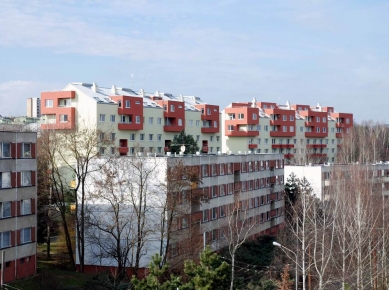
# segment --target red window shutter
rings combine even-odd
[[[11,202],[11,216],[14,217],[16,216],[16,205],[17,207],[16,201],[12,201],[14,202]]]
[[[11,246],[15,246],[16,245],[15,241],[16,241],[15,237],[16,235],[16,231],[11,231]]]
[[[11,143],[11,158],[15,159],[16,157],[16,151],[17,153],[16,148],[16,143]]]
[[[36,185],[36,171],[31,171],[31,185],[34,186]]]
[[[16,216],[20,216],[21,212],[21,201],[16,201]]]
[[[22,143],[17,143],[17,158],[21,158],[22,156],[22,151],[21,153],[22,149]]]
[[[31,200],[31,213],[34,214],[36,213],[36,199],[34,198],[32,199]]]
[[[12,188],[17,187],[17,173],[15,172],[11,172],[11,186],[14,187]]]
[[[16,237],[17,245],[20,245],[22,243],[21,236],[21,231],[23,230],[20,229],[18,230],[17,231],[17,236]]]
[[[21,172],[17,172],[16,175],[16,179],[17,179],[16,183],[16,187],[21,187]]]
[[[36,144],[35,143],[31,143],[31,158],[36,158]]]
[[[36,238],[35,235],[36,237],[36,231],[35,227],[31,227],[31,241],[34,242]]]

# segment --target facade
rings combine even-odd
[[[284,167],[285,173],[285,177],[284,182],[286,182],[291,173],[295,174],[297,178],[301,178],[305,177],[311,185],[314,194],[321,199],[326,199],[332,181],[336,178],[348,179],[347,178],[352,171],[357,170],[365,172],[374,185],[372,189],[375,193],[380,193],[386,196],[389,195],[389,162],[381,162],[376,164],[315,164],[299,166],[292,166],[288,165]]]
[[[1,265],[4,275],[2,279],[3,284],[11,281],[36,274],[36,227],[37,223],[36,206],[37,193],[36,180],[36,172],[37,168],[36,157],[36,133],[0,131],[0,190],[1,194],[0,201],[0,253],[4,253],[4,265]]]
[[[150,208],[147,212],[147,218],[148,226],[155,231],[147,237],[140,266],[146,268],[152,254],[159,253],[161,243],[160,233],[158,227],[161,223],[161,218],[166,218],[161,211],[164,203],[170,195],[174,195],[177,206],[172,225],[171,240],[167,250],[167,255],[170,265],[180,265],[184,259],[197,257],[206,245],[210,245],[215,252],[228,244],[228,217],[235,213],[239,214],[240,222],[250,226],[249,237],[255,237],[264,234],[276,234],[282,225],[284,205],[283,194],[283,184],[284,174],[282,154],[242,154],[236,155],[220,154],[216,155],[200,154],[199,155],[152,157],[142,157],[146,163],[145,168],[149,165],[154,168],[151,181],[148,185],[150,191],[148,195]],[[167,168],[175,165],[178,161],[182,161],[185,167],[193,169],[200,174],[202,182],[195,186],[188,184],[178,192],[169,193],[154,189],[158,188],[158,183],[166,178]],[[91,242],[85,247],[89,251],[86,255],[86,269],[91,272],[115,266],[115,260],[111,258],[102,258],[101,252],[103,248],[113,249],[106,245],[102,246],[100,241],[109,239],[96,227],[89,227],[89,237],[100,237],[96,245]],[[109,205],[101,197],[88,199],[89,210],[97,220],[104,219],[112,220]],[[123,170],[130,170],[130,166],[124,166],[117,175],[133,184],[134,174],[123,175]],[[133,211],[123,202],[120,207],[124,210],[123,219],[129,220]],[[92,192],[97,192],[91,181],[91,186],[86,187]],[[130,234],[132,230],[128,229],[122,231]],[[199,196],[197,200],[191,199],[194,195]],[[162,242],[166,248],[166,239]],[[118,182],[123,190],[123,183]],[[87,236],[86,240],[94,241]],[[185,174],[180,178],[186,179]],[[158,192],[155,196],[151,192]],[[131,157],[122,157],[123,160]]]
[[[220,121],[219,106],[211,105],[194,96],[174,96],[170,94],[157,92],[153,93],[146,93],[142,90],[137,92],[127,88],[121,88],[113,86],[109,88],[100,87],[96,84],[76,83],[69,83],[62,91],[52,92],[45,92],[41,93],[42,107],[42,129],[50,128],[59,129],[72,129],[78,125],[83,124],[112,132],[120,155],[132,154],[136,151],[155,153],[164,153],[170,150],[169,146],[175,136],[185,129],[185,133],[193,135],[200,148],[201,152],[208,153],[216,153],[221,150]],[[116,147],[110,150],[115,151]]]
[[[28,98],[27,101],[27,117],[39,118],[41,117],[40,106],[40,98]]]
[[[342,138],[348,134],[353,126],[353,115],[348,113],[341,113],[335,112],[333,107],[322,107],[319,103],[315,108],[307,105],[294,105],[290,104],[282,105],[266,102],[257,102],[254,98],[251,103],[232,103],[222,111],[222,152],[242,152],[251,151],[259,153],[283,153],[287,163],[307,164],[312,163],[335,162],[338,149],[342,142]]]

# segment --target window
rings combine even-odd
[[[144,141],[144,135],[146,134],[140,134],[140,141]]]
[[[287,132],[287,126],[283,126],[283,132]]]
[[[99,118],[100,122],[105,122],[105,116],[107,115],[103,114],[100,114],[100,120]]]
[[[136,124],[140,124],[140,116],[136,116],[135,119]]]
[[[188,123],[191,128],[193,125],[193,120],[189,120],[189,121]]]
[[[211,109],[209,108],[207,108],[207,115],[211,115]]]
[[[116,133],[111,133],[111,139],[113,142],[116,138]]]
[[[59,116],[60,118],[60,122],[68,122],[68,115],[64,114],[60,114]]]
[[[11,203],[9,200],[8,202],[4,202],[0,203],[1,209],[1,218],[3,218],[10,217],[11,215]]]
[[[130,100],[125,100],[125,108],[130,108]]]
[[[103,141],[105,138],[105,133],[100,133],[99,136],[100,141]]]
[[[287,121],[287,115],[283,115],[283,121]]]
[[[350,123],[350,119],[348,118],[346,118],[346,123],[349,124]]]
[[[213,136],[210,136],[210,142],[213,142]]]
[[[294,116],[292,115],[290,115],[290,121],[294,121]]]
[[[200,138],[200,135],[196,135],[196,142],[199,142]]]
[[[21,174],[21,185],[24,186],[30,186],[31,184],[31,171],[22,171]]]
[[[162,125],[162,118],[157,118],[157,123],[158,125]]]
[[[21,235],[20,239],[22,244],[25,243],[31,242],[31,228],[25,228],[21,229]]]
[[[170,111],[173,112],[175,111],[175,107],[172,103],[170,106]]]
[[[294,126],[290,126],[290,132],[294,132]]]
[[[22,200],[20,206],[21,214],[24,215],[31,214],[31,199],[24,199],[26,200]]]
[[[323,127],[323,131],[321,132],[326,133],[326,127]]]
[[[149,134],[149,141],[153,141],[153,134]]]
[[[0,172],[0,188],[10,188],[11,186],[11,172]]]
[[[53,107],[53,100],[51,99],[46,99],[45,102],[45,107]]]
[[[157,134],[157,141],[162,141],[162,134]]]
[[[234,125],[228,125],[228,131],[233,131],[234,129]]]
[[[320,127],[316,127],[316,132],[320,133]]]
[[[320,117],[316,117],[316,122],[320,122]]]
[[[115,154],[116,152],[116,148],[115,147],[111,147],[111,154]]]
[[[208,175],[208,169],[207,171],[208,167],[207,169],[208,166],[205,164],[203,164],[202,167],[202,175],[203,177],[207,177]]]
[[[214,121],[214,128],[217,128],[218,126],[218,122],[216,121]]]
[[[212,220],[217,219],[217,208],[212,208]]]
[[[182,126],[183,124],[182,119],[178,119],[178,126]]]
[[[225,217],[225,215],[226,215],[224,210],[224,206],[220,206],[219,209],[219,213],[220,217]]]
[[[149,124],[152,125],[153,123],[153,117],[149,117],[148,120],[149,120]]]
[[[183,218],[182,221],[182,229],[184,229],[188,227],[188,218]]]
[[[244,119],[244,114],[240,113],[238,115],[238,119]]]
[[[203,213],[203,222],[209,221],[208,220],[208,210],[204,210]]]
[[[31,158],[31,143],[23,143],[22,146],[22,157],[25,158]]]
[[[217,186],[213,186],[209,188],[211,189],[211,194],[212,198],[214,198],[218,197],[217,192]]]
[[[116,116],[114,115],[110,115],[110,121],[113,123],[117,122],[116,121]]]
[[[265,125],[264,128],[265,131],[268,131],[268,125]]]
[[[0,233],[0,248],[4,248],[12,246],[11,245],[11,231],[8,231]]]
[[[252,114],[252,119],[255,120],[257,120],[257,114],[255,113]]]
[[[101,147],[100,148],[100,153],[102,156],[105,152],[105,148]]]
[[[325,123],[326,123],[326,117],[322,117],[322,122]]]
[[[219,188],[219,194],[220,196],[224,196],[225,194],[225,189],[224,185],[220,185]]]
[[[11,144],[9,143],[0,143],[0,158],[10,158],[11,156]]]
[[[224,164],[220,164],[219,167],[219,169],[220,175],[224,175],[225,174],[224,171]]]
[[[131,133],[130,136],[130,141],[135,141],[135,138],[136,134],[135,133]]]
[[[199,127],[200,125],[200,120],[196,120],[196,127]]]

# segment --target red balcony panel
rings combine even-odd
[[[130,123],[118,123],[118,129],[121,130],[142,130],[143,128],[143,124],[141,123],[142,124]]]
[[[203,152],[206,153],[208,152],[208,146],[203,146],[202,149]]]
[[[121,155],[123,154],[127,154],[129,152],[129,148],[127,147],[119,147],[118,150]]]
[[[284,157],[287,159],[294,158],[294,155],[292,154],[284,154]]]
[[[272,217],[275,217],[277,213],[276,210],[272,210],[270,213],[271,218]]]
[[[339,128],[345,128],[350,127],[350,124],[349,124],[342,122],[338,122],[337,124],[336,122],[336,127]]]
[[[292,144],[272,144],[272,148],[292,148],[295,146]]]
[[[257,131],[226,131],[225,134],[226,136],[233,137],[252,137],[259,136],[259,132]]]
[[[328,146],[325,144],[307,144],[306,147],[309,148],[325,148]]]
[[[273,126],[279,126],[286,125],[287,122],[282,120],[280,117],[279,119],[275,120],[270,120],[270,125]]]
[[[275,183],[276,182],[276,178],[277,177],[274,176],[270,177],[270,181],[271,183]]]
[[[320,158],[327,157],[327,154],[323,153],[316,153],[312,154],[306,154],[311,157],[316,157]]]
[[[170,148],[168,147],[164,147],[164,151],[166,152],[170,152]]]
[[[256,144],[248,144],[248,148],[250,149],[254,149],[258,147],[258,145]]]
[[[336,138],[342,138],[343,137],[343,133],[335,133]]]
[[[292,137],[296,135],[296,133],[294,132],[289,132],[275,131],[271,131],[270,134],[271,137]]]
[[[310,138],[324,138],[328,136],[328,134],[326,131],[325,133],[321,132],[320,133],[316,132],[305,132],[305,137]]]
[[[202,133],[219,133],[219,128],[217,127],[218,128],[210,127],[202,127],[201,130]]]
[[[184,126],[172,125],[165,125],[164,127],[164,131],[167,132],[181,132],[184,128]]]
[[[276,193],[272,193],[270,196],[270,200],[272,201],[276,200],[277,196],[277,194]]]

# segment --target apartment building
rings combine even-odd
[[[222,111],[221,128],[222,132],[222,152],[242,152],[251,151],[259,153],[283,153],[287,163],[294,163],[305,164],[311,162],[316,163],[335,162],[338,149],[342,142],[342,138],[349,133],[353,125],[353,114],[335,112],[334,107],[323,107],[319,104],[313,108],[307,105],[292,104],[280,105],[268,102],[258,102],[254,98],[251,102],[232,103]]]
[[[183,130],[194,137],[203,153],[216,153],[221,150],[220,119],[219,106],[206,103],[196,96],[175,96],[171,94],[158,92],[152,93],[147,93],[142,90],[136,92],[130,89],[113,86],[109,88],[100,87],[96,84],[76,83],[69,83],[62,91],[50,92],[42,92],[41,96],[42,104],[42,129],[52,128],[57,129],[71,129],[82,124],[110,131],[120,155],[134,154],[135,151],[157,153],[164,153],[170,150],[169,147],[175,135]],[[110,148],[114,152],[117,148]]]
[[[41,116],[40,107],[40,98],[28,98],[27,101],[27,117],[38,118],[42,117]]]
[[[145,227],[143,231],[147,233],[140,263],[141,268],[147,267],[151,256],[160,252],[161,245],[165,249],[170,265],[182,265],[183,260],[196,258],[206,245],[210,245],[213,250],[217,251],[228,244],[228,220],[231,215],[236,214],[239,219],[239,224],[250,229],[248,237],[252,238],[264,234],[276,234],[283,223],[283,210],[284,206],[283,193],[283,154],[243,154],[235,155],[219,154],[215,155],[205,154],[194,155],[150,157],[138,155],[134,157],[123,157],[121,161],[134,158],[139,162],[143,162],[143,167],[151,178],[148,182],[148,207]],[[114,258],[102,253],[105,249],[113,249],[109,244],[102,245],[101,241],[110,241],[109,237],[97,227],[88,226],[85,266],[86,271],[95,272],[114,268],[117,263]],[[195,185],[189,182],[177,192],[163,192],[160,185],[161,180],[166,180],[167,169],[174,166],[181,162],[184,167],[199,173],[202,181]],[[112,221],[112,207],[106,203],[106,199],[100,197],[87,200],[88,212],[93,212],[93,219]],[[176,204],[170,243],[166,245],[166,232],[162,240],[159,226],[167,213],[162,212],[164,205],[173,196]],[[131,222],[131,205],[122,202],[120,207],[123,212],[116,215],[129,227],[134,226]],[[117,174],[121,192],[125,189],[120,178],[131,181],[136,175],[126,176],[124,171]],[[122,240],[133,240],[125,236],[135,233],[129,228],[122,228]],[[129,252],[128,262],[131,266],[136,244]],[[93,181],[87,189],[96,192]],[[122,167],[131,172],[130,166],[123,162]],[[188,178],[183,169],[180,181]],[[93,241],[89,236],[100,237],[98,241]],[[131,192],[139,192],[132,185]],[[168,185],[162,188],[178,188]],[[153,168],[149,173],[148,168]],[[96,172],[96,176],[102,176]]]
[[[36,180],[36,133],[0,131],[0,190],[1,194],[0,201],[0,255],[4,255],[4,261],[2,265],[2,275],[1,279],[2,283],[7,283],[36,273],[36,227],[37,223],[36,206],[37,193]]]
[[[352,174],[361,174],[360,178],[365,178],[375,184],[371,186],[372,193],[379,193],[386,196],[389,196],[389,162],[381,162],[374,164],[334,164],[330,163],[322,164],[313,164],[297,166],[287,165],[284,167],[285,177],[284,182],[286,183],[289,176],[293,173],[295,174],[297,178],[301,179],[305,177],[310,184],[314,195],[320,199],[324,199],[328,198],[330,187],[332,182],[337,179],[345,180],[349,179]]]

